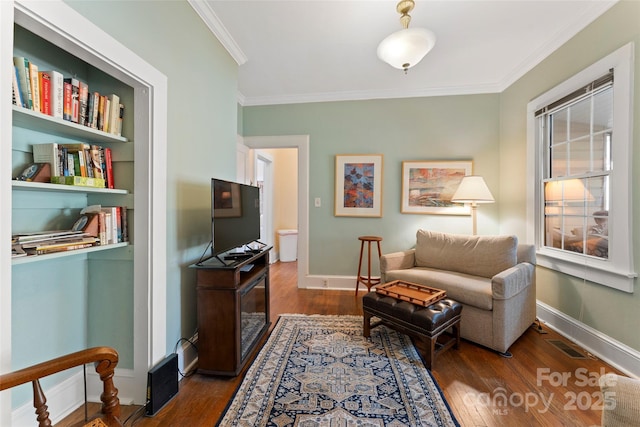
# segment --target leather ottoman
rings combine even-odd
[[[363,335],[369,338],[371,328],[382,324],[402,333],[425,340],[429,345],[430,350],[426,356],[425,365],[432,371],[437,356],[451,347],[458,348],[460,340],[460,330],[459,325],[463,305],[447,297],[426,307],[417,305],[388,296],[379,294],[374,291],[363,296],[363,310],[364,316]],[[372,324],[370,319],[374,316],[380,320]],[[447,332],[450,328],[452,332]]]

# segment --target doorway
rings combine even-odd
[[[247,137],[243,138],[243,144],[252,149],[267,149],[290,148],[297,148],[297,222],[298,226],[297,275],[298,288],[303,288],[307,287],[305,283],[308,277],[308,236],[309,216],[308,195],[309,175],[309,135],[288,135],[286,136],[265,136]]]

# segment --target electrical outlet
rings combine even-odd
[[[321,207],[321,199],[320,197],[316,197],[314,201],[315,207]]]
[[[326,289],[328,286],[328,279],[324,279],[323,281],[323,285]]]

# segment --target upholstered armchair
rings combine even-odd
[[[602,416],[602,427],[623,427],[636,426],[640,425],[640,380],[618,375],[611,372],[600,377],[599,382],[603,397],[604,406]]]

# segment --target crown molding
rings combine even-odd
[[[188,0],[188,2],[232,57],[239,66],[247,62],[247,57],[230,34],[224,25],[207,2],[200,0]]]
[[[353,101],[383,99],[411,98],[422,97],[446,96],[501,93],[501,85],[497,84],[482,85],[430,88],[419,90],[410,89],[404,90],[353,91],[330,92],[324,93],[314,93],[290,95],[266,96],[249,97],[239,92],[238,103],[242,106],[258,106],[322,102]]]

